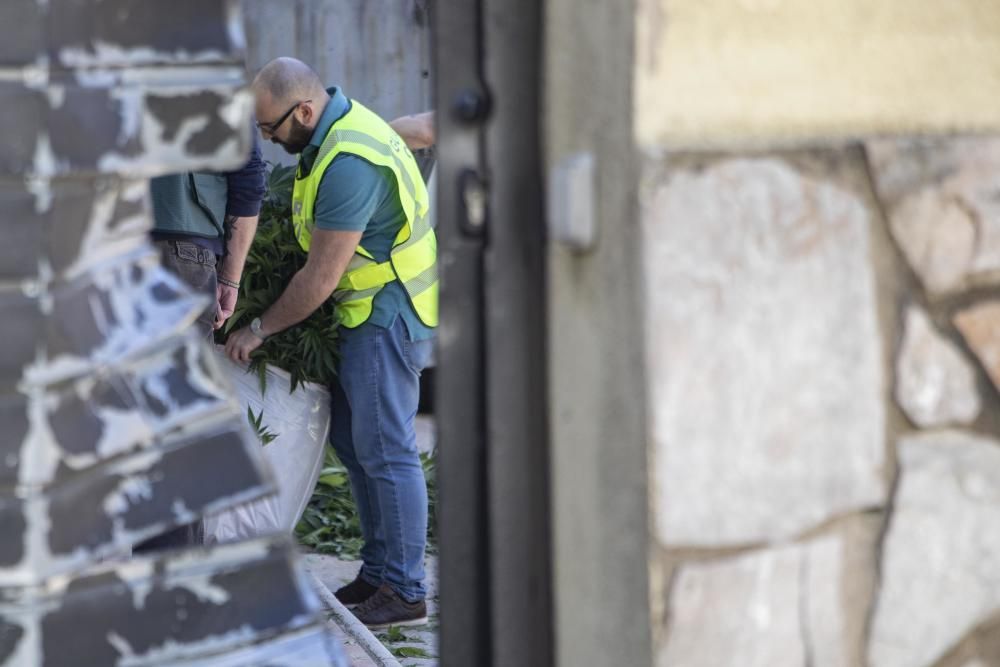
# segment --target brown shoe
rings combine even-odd
[[[401,597],[386,584],[382,584],[375,593],[369,599],[355,607],[352,611],[357,618],[370,629],[379,630],[394,626],[409,626],[425,624],[427,620],[426,604],[424,600],[413,602],[408,602]]]
[[[337,590],[334,594],[337,599],[349,609],[367,600],[379,590],[379,587],[371,584],[362,578],[360,572],[353,581]]]

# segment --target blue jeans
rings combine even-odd
[[[366,323],[354,329],[340,328],[339,382],[332,389],[332,418],[330,440],[338,457],[347,469],[364,539],[361,578],[374,585],[387,584],[404,599],[411,602],[425,598],[423,557],[425,548],[428,514],[426,484],[417,449],[413,422],[418,406],[420,373],[430,360],[433,344],[431,340],[411,342],[402,319],[398,317],[389,329]]]

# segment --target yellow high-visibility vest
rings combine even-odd
[[[388,262],[378,262],[360,244],[332,296],[337,305],[338,323],[352,329],[370,318],[375,295],[387,284],[398,279],[402,284],[419,319],[430,328],[438,325],[438,284],[436,253],[436,237],[427,220],[429,196],[413,155],[399,136],[385,121],[353,99],[350,111],[332,125],[321,146],[310,174],[302,179],[301,169],[297,172],[292,197],[292,221],[299,244],[308,253],[315,224],[314,207],[322,175],[338,154],[345,153],[356,155],[375,165],[391,169],[395,177],[400,201],[407,220],[395,238]]]

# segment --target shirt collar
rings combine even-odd
[[[332,125],[346,114],[350,107],[350,102],[338,87],[334,87],[327,90],[330,95],[330,99],[320,116],[309,143],[303,150],[299,157],[299,171],[300,177],[308,176],[318,155],[320,149]]]
[[[331,97],[321,115],[310,141],[310,145],[319,148],[323,143],[332,125],[344,115],[349,109],[350,104],[348,99],[344,94],[339,87],[334,87],[327,90]]]

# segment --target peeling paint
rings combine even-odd
[[[13,77],[22,81],[26,87],[40,90],[45,88],[49,84],[50,76],[50,68],[47,56],[40,56],[36,62],[28,65],[18,70],[12,70]],[[6,72],[11,70],[1,70]]]
[[[74,278],[89,270],[118,256],[135,253],[142,249],[149,253],[147,232],[153,227],[148,204],[148,185],[146,181],[136,180],[112,187],[107,187],[95,197],[86,230],[81,242],[81,247],[77,260],[65,268],[64,277],[68,279]],[[141,204],[140,212],[130,217],[115,219],[119,201]]]
[[[58,60],[65,67],[84,70],[92,68],[106,67],[110,63],[123,67],[141,67],[169,63],[174,66],[207,64],[228,61],[227,54],[221,50],[207,50],[196,52],[179,49],[171,52],[159,51],[146,47],[131,48],[98,40],[90,41],[91,49],[73,48],[65,48],[59,51]]]
[[[144,104],[144,98],[143,91],[132,87],[127,88],[117,88],[112,90],[110,97],[120,104],[119,114],[122,120],[118,141],[124,143],[139,136],[143,114]]]
[[[52,478],[60,461],[60,450],[49,425],[47,414],[57,406],[58,400],[40,389],[35,389],[29,395],[30,400],[28,406],[29,430],[22,447],[20,456],[21,464],[19,471],[19,484],[25,487],[35,486]]]
[[[58,161],[53,151],[49,138],[47,134],[40,134],[37,139],[33,168],[33,176],[47,176],[55,174],[59,168]]]
[[[122,481],[118,488],[106,498],[102,506],[107,515],[112,516],[124,514],[136,500],[152,500],[152,485],[147,477],[132,477]]]
[[[120,81],[122,74],[110,69],[93,69],[89,70],[78,70],[74,72],[75,81],[82,87],[89,88],[114,88]]]
[[[122,655],[123,659],[127,662],[135,658],[135,654],[128,642],[116,632],[112,631],[107,634],[108,642]]]
[[[47,178],[35,176],[30,176],[25,179],[26,186],[28,190],[35,198],[35,210],[37,214],[41,215],[51,210],[53,201],[53,195],[51,187],[51,180]]]
[[[0,510],[9,533],[0,552],[0,663],[22,665],[151,665],[342,664],[335,646],[323,632],[323,620],[284,539],[127,559],[131,546],[181,523],[273,492],[273,479],[263,464],[259,445],[233,401],[208,347],[189,326],[207,303],[162,267],[145,234],[151,226],[146,176],[202,168],[225,169],[244,162],[249,140],[251,102],[240,57],[244,47],[237,3],[226,0],[178,0],[171,6],[122,0],[63,4],[57,17],[49,0],[36,0],[37,7],[14,13],[33,24],[8,20],[0,32],[27,29],[28,39],[15,39],[5,53],[32,63],[0,69],[0,97],[6,98],[4,121],[25,121],[3,158],[0,197],[9,203],[4,227],[25,253],[7,252],[0,261],[0,302],[8,315],[0,381],[9,393],[2,415],[13,443],[3,451],[4,479]]]
[[[49,103],[51,108],[58,109],[65,103],[66,95],[66,87],[59,85],[50,85],[45,89]]]
[[[190,591],[200,600],[221,606],[230,600],[230,595],[225,589],[212,582],[215,572],[210,572],[203,575],[197,576],[185,575],[183,579],[175,577],[167,577],[165,584],[167,588],[178,588]]]
[[[88,359],[69,353],[50,358],[44,353],[24,370],[24,382],[28,385],[43,385],[67,380],[86,373],[89,369],[124,359],[143,350],[156,350],[168,339],[191,324],[207,304],[205,297],[189,295],[176,277],[158,266],[158,256],[147,247],[96,268],[89,273],[90,285],[108,297],[107,305],[91,301],[89,310],[84,311],[100,328],[106,338],[96,347],[88,351]],[[153,292],[162,286],[168,287],[177,297],[167,301],[151,297]],[[143,312],[144,320],[138,324],[133,316],[136,311]],[[133,280],[132,274],[135,268],[139,268],[139,280]],[[57,301],[65,291],[56,294]]]

